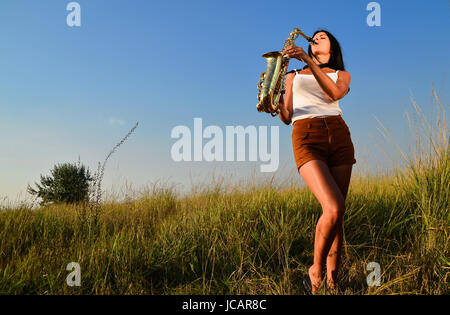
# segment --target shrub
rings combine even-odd
[[[77,164],[65,163],[55,165],[51,172],[51,176],[46,176],[40,175],[40,184],[36,183],[37,188],[35,189],[28,185],[27,192],[43,199],[40,203],[41,206],[56,203],[79,203],[85,201],[89,201],[89,185],[93,178],[88,169],[86,169],[84,165]]]

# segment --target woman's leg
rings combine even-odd
[[[317,224],[316,229],[314,251],[314,263],[309,270],[309,274],[313,288],[314,293],[320,285],[322,278],[322,272],[331,246],[334,240],[338,225],[343,215],[345,206],[344,199],[339,187],[333,177],[327,164],[321,160],[313,160],[304,164],[299,170],[300,174],[306,183],[318,200],[322,207],[322,214]]]
[[[340,261],[341,251],[343,239],[343,228],[342,219],[338,224],[334,239],[329,251],[326,262],[327,270],[327,283],[329,287],[334,288],[336,284],[339,267]]]
[[[334,288],[336,283],[340,263],[341,251],[343,239],[343,220],[340,220],[337,229],[334,240],[327,257],[327,282],[330,287]],[[343,196],[344,200],[346,200],[353,165],[340,165],[342,166],[331,167],[330,169],[331,173]]]

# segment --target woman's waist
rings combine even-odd
[[[309,106],[305,106],[300,108],[293,107],[293,110],[292,121],[300,119],[327,117],[336,116],[341,116],[342,114],[342,110],[338,107],[327,107]]]
[[[311,117],[306,118],[294,119],[292,125],[297,129],[312,129],[325,127],[332,126],[342,126],[346,124],[341,115],[321,115],[317,116]]]

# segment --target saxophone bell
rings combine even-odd
[[[261,74],[259,83],[258,84],[258,89],[260,92],[258,95],[259,102],[256,109],[260,112],[264,112],[269,113],[273,116],[278,115],[279,111],[278,103],[279,99],[279,79],[282,67],[284,62],[284,58],[282,53],[278,51],[273,51],[261,56],[266,59],[267,63],[267,70]]]
[[[262,55],[262,57],[266,59],[267,63],[267,68],[266,72],[262,72],[257,87],[259,91],[257,108],[258,112],[265,112],[270,114],[274,117],[280,113],[279,102],[282,90],[285,88],[285,78],[290,59],[281,51],[273,51]],[[307,36],[299,29],[295,28],[286,41],[283,47],[283,50],[294,43],[296,38],[301,35],[309,41],[315,42],[311,38]]]

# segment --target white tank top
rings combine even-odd
[[[293,109],[292,124],[297,120],[307,118],[327,116],[342,115],[342,111],[339,106],[339,101],[329,101],[326,95],[313,74],[297,74],[297,71],[293,81]],[[335,83],[337,82],[339,70],[333,73],[327,73]]]

